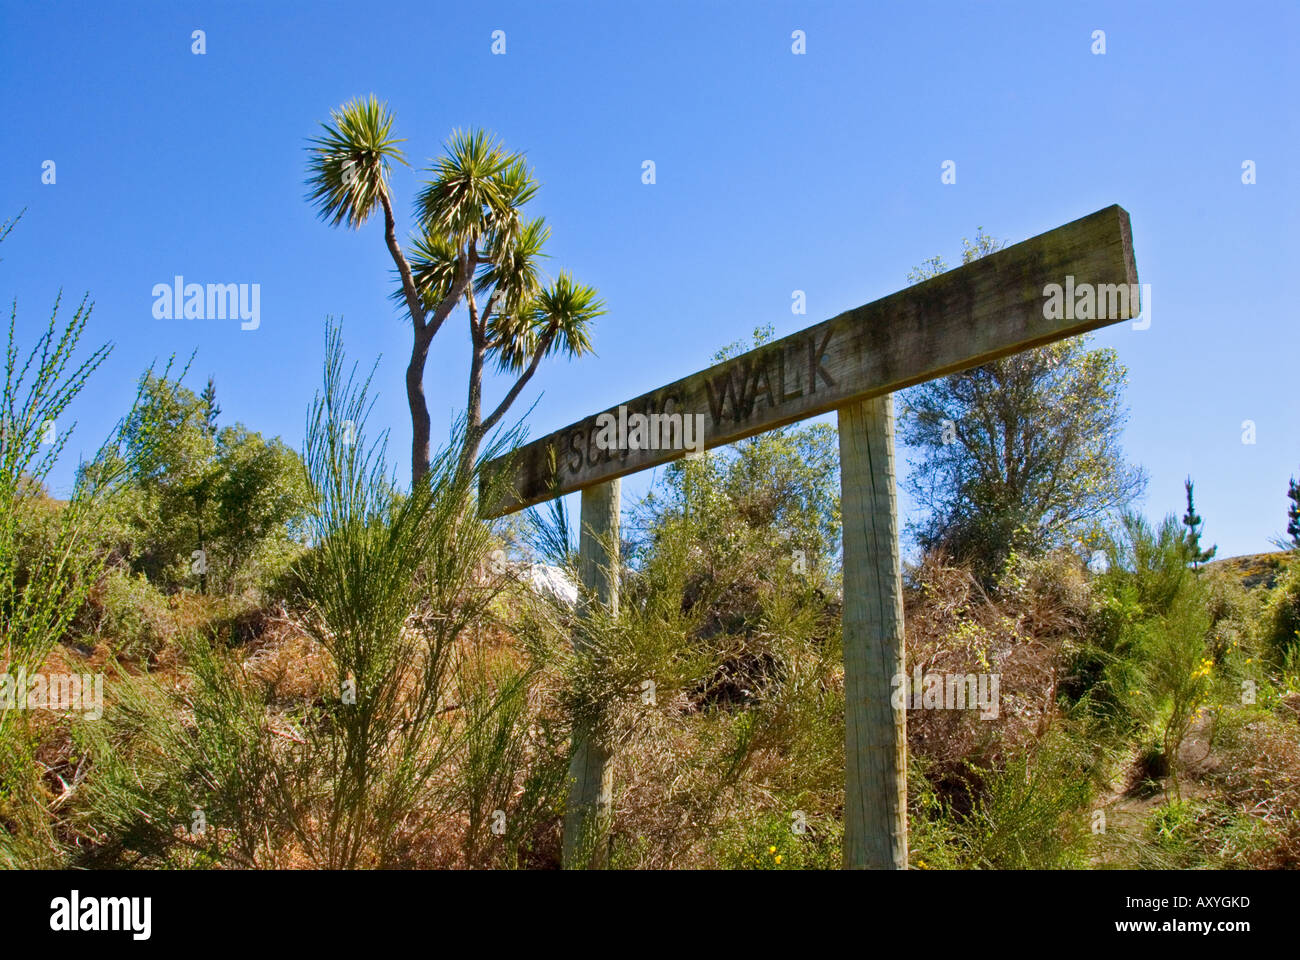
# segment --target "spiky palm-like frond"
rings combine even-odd
[[[543,357],[562,353],[571,358],[591,352],[590,327],[595,318],[605,313],[604,304],[592,287],[576,283],[567,271],[562,271],[552,285],[539,291],[519,316],[502,322],[510,324],[502,330],[514,334],[504,339],[494,350],[501,370],[519,372],[526,368],[539,346],[544,346]]]
[[[508,249],[518,242],[524,226],[520,213],[522,207],[537,194],[538,184],[522,155],[514,153],[496,177],[500,206],[490,211],[486,220],[491,247]]]
[[[450,293],[456,275],[458,251],[453,243],[444,236],[426,231],[420,234],[412,234],[408,255],[413,278],[424,308],[431,311]],[[400,284],[389,296],[396,302],[403,303],[405,294]]]
[[[446,296],[455,280],[457,262],[471,238],[487,259],[475,279],[474,291],[480,295],[497,290],[498,327],[508,316],[517,319],[539,288],[535,263],[550,232],[541,219],[524,222],[520,214],[522,206],[534,197],[539,186],[522,155],[507,152],[494,136],[482,130],[457,131],[448,140],[445,153],[427,170],[434,175],[415,200],[421,230],[413,242],[412,268],[426,307]]]
[[[590,326],[596,318],[606,313],[604,301],[599,298],[594,287],[575,282],[569,272],[562,271],[554,283],[538,295],[537,304],[544,330],[554,332],[545,355],[551,356],[561,352],[571,358],[591,352]]]
[[[505,218],[508,213],[507,199],[500,175],[517,159],[502,148],[496,138],[482,130],[465,131],[457,130],[446,144],[446,152],[427,171],[435,176],[415,199],[417,216],[426,231],[444,235],[459,246],[472,237],[482,236],[490,231],[494,220]]]
[[[537,341],[537,312],[535,300],[528,300],[509,312],[496,312],[489,318],[487,331],[490,354],[495,357],[499,371],[504,372],[520,372],[526,367],[536,347]]]
[[[517,210],[533,199],[539,189],[539,185],[522,154],[512,154],[497,178],[502,199],[506,207]]]
[[[366,99],[356,99],[331,112],[331,121],[322,123],[323,135],[310,140],[307,184],[310,189],[307,199],[317,207],[320,218],[334,226],[344,224],[354,229],[363,224],[374,211],[385,191],[392,161],[406,162],[397,144],[403,141],[391,135],[394,119],[387,106],[371,95]]]
[[[475,283],[475,291],[481,294],[491,290],[501,292],[496,312],[505,316],[517,315],[541,289],[537,261],[547,255],[542,251],[550,235],[550,229],[542,218],[536,218],[523,226],[509,243],[499,234],[491,238],[488,250],[491,262],[478,276]]]

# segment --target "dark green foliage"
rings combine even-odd
[[[175,380],[147,377],[141,407],[127,420],[124,435],[125,456],[140,458],[144,468],[123,506],[105,521],[105,530],[118,554],[162,589],[214,586],[225,592],[236,590],[284,567],[300,539],[308,494],[300,458],[278,438],[268,440],[238,423],[220,429],[217,424],[218,407],[212,380],[199,398]]]
[[[1074,707],[1099,719],[1111,736],[1128,736],[1150,721],[1154,707],[1147,685],[1146,654],[1154,625],[1173,613],[1193,577],[1186,565],[1182,526],[1174,515],[1168,515],[1156,529],[1137,512],[1123,511],[1116,527],[1101,541],[1107,561],[1105,570],[1092,578],[1096,604],[1089,623],[1089,641],[1077,649],[1062,689]]]
[[[980,792],[972,799],[970,813],[956,817],[955,839],[962,851],[960,867],[981,869],[1044,869],[1077,868],[1085,865],[1089,830],[1088,812],[1095,792],[1091,774],[1097,752],[1087,744],[1057,729],[1027,751],[1011,757],[1004,768],[985,772]]]
[[[213,438],[217,432],[217,418],[221,412],[221,407],[217,404],[214,379],[209,377],[206,385],[200,396],[200,400],[203,406],[203,414],[202,427],[204,434]]]
[[[1274,588],[1264,607],[1263,633],[1269,654],[1276,665],[1280,667],[1295,663],[1300,656],[1300,560],[1293,555],[1283,572],[1278,578]]]
[[[1288,518],[1287,533],[1294,547],[1300,548],[1300,485],[1294,477],[1289,479],[1287,495],[1291,502],[1288,506]]]
[[[1187,561],[1191,563],[1194,569],[1213,558],[1217,551],[1217,545],[1203,550],[1199,544],[1203,526],[1203,520],[1195,511],[1193,496],[1193,482],[1189,476],[1185,482],[1187,509],[1182,519],[1183,526],[1187,528],[1184,541],[1187,554]]]

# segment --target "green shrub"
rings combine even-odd
[[[125,420],[123,454],[142,463],[141,475],[103,521],[104,545],[165,591],[181,588],[229,593],[264,584],[283,573],[303,535],[302,523],[308,502],[302,460],[278,438],[267,439],[238,423],[218,429],[213,388],[198,398],[177,379],[147,376],[142,383],[142,404]]]
[[[1262,618],[1262,630],[1268,655],[1275,665],[1281,666],[1292,652],[1300,647],[1300,551],[1289,557],[1286,567],[1277,580],[1265,603]]]
[[[471,866],[518,866],[522,857],[530,856],[538,831],[547,823],[557,823],[567,787],[568,758],[565,732],[539,721],[528,703],[535,672],[518,665],[512,651],[476,648],[469,651],[456,663],[456,700],[463,712],[464,738],[457,756],[456,807],[467,816],[462,855]]]
[[[1203,656],[1210,624],[1204,593],[1194,573],[1188,569],[1182,527],[1176,516],[1169,515],[1155,528],[1137,513],[1125,512],[1104,542],[1107,569],[1092,578],[1095,603],[1089,618],[1087,642],[1080,647],[1070,666],[1070,679],[1062,686],[1072,704],[1104,722],[1113,737],[1127,737],[1150,727],[1176,685],[1173,676],[1185,667],[1189,677]],[[1198,609],[1203,618],[1194,627],[1188,621]],[[1150,689],[1158,673],[1161,689]]]
[[[1270,841],[1267,825],[1244,810],[1216,796],[1199,799],[1172,799],[1155,808],[1143,823],[1139,834],[1113,841],[1119,848],[1126,867],[1151,870],[1192,869],[1240,869],[1249,865],[1251,859],[1269,849]]]
[[[913,867],[924,869],[1057,869],[1086,867],[1091,843],[1091,809],[1098,781],[1107,766],[1085,736],[1055,727],[1038,742],[1008,758],[1002,766],[985,768],[973,767],[965,783],[966,796],[946,798],[935,789],[924,759],[915,759],[909,773],[909,860]]]
[[[98,723],[84,725],[79,735],[94,764],[94,775],[86,783],[85,807],[75,824],[86,840],[79,844],[77,866],[120,867],[126,864],[154,867],[275,866],[301,814],[323,786],[310,767],[300,762],[277,733],[285,724],[268,716],[264,689],[244,675],[237,656],[204,637],[183,634],[179,639],[185,662],[181,684],[164,683],[147,674],[123,675],[111,686],[114,706]]]
[[[1180,796],[1179,757],[1181,746],[1201,707],[1208,701],[1214,682],[1215,661],[1209,656],[1206,643],[1211,620],[1206,607],[1204,592],[1197,584],[1187,582],[1170,603],[1165,613],[1142,624],[1141,633],[1142,674],[1144,681],[1142,690],[1159,714],[1161,722],[1161,739],[1165,766],[1174,797]]]
[[[1001,770],[982,771],[983,787],[973,800],[970,813],[956,818],[954,842],[962,849],[960,865],[966,868],[995,869],[1052,869],[1085,867],[1091,838],[1089,814],[1095,790],[1093,776],[1095,757],[1088,744],[1057,730],[1027,751],[1011,758]]]
[[[139,466],[113,454],[122,431],[119,425],[78,475],[68,501],[52,502],[43,487],[72,433],[68,421],[71,405],[112,348],[106,344],[81,355],[78,346],[93,307],[87,296],[65,322],[59,319],[60,303],[57,299],[46,326],[28,351],[16,343],[16,306],[11,313],[0,388],[0,671],[38,670],[70,626],[104,563],[104,556],[92,549],[97,513]],[[51,832],[53,824],[43,803],[42,771],[37,765],[31,712],[23,710],[0,710],[0,864],[46,866],[57,844]],[[0,242],[8,236],[15,220],[0,224]]]
[[[99,779],[91,797],[86,833],[112,836],[114,843],[95,851],[105,865],[144,855],[156,864],[278,866],[288,859],[334,869],[400,864],[412,842],[460,811],[486,830],[484,814],[505,804],[523,845],[530,817],[547,816],[551,786],[528,778],[523,763],[533,749],[524,715],[529,669],[478,670],[458,659],[471,625],[481,623],[501,585],[481,581],[493,532],[471,512],[477,476],[460,474],[454,443],[434,457],[428,477],[406,495],[397,491],[386,472],[382,444],[365,445],[366,385],[343,377],[341,342],[330,327],[324,392],[313,405],[306,444],[312,495],[310,521],[315,549],[305,556],[295,581],[302,586],[307,633],[329,656],[333,679],[322,696],[289,703],[273,702],[268,683],[249,674],[239,652],[205,637],[183,636],[182,682],[165,686],[148,677],[123,679],[112,719],[91,735]],[[197,811],[203,815],[204,831],[189,827]],[[514,796],[521,778],[525,798]]]
[[[98,606],[98,617],[94,627],[95,636],[106,642],[114,653],[129,660],[148,661],[157,655],[167,641],[176,634],[176,624],[166,597],[141,574],[133,574],[120,568],[114,568],[107,571],[92,595],[92,606]]]

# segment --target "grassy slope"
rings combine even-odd
[[[1285,559],[1289,554],[1285,551],[1265,552],[1215,560],[1205,565],[1206,570],[1222,570],[1235,574],[1245,588],[1250,589],[1260,586],[1270,589],[1274,586],[1276,578],[1283,568]]]

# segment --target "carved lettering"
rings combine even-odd
[[[755,364],[753,381],[751,392],[754,404],[760,395],[766,395],[768,407],[775,407],[777,403],[771,387],[769,368],[770,354],[760,358]]]
[[[803,392],[798,367],[795,368],[793,381],[796,387],[795,392],[787,392],[786,385],[786,372],[787,366],[786,361],[789,354],[797,350],[788,344],[778,352],[779,387],[781,403],[784,403],[803,396]]]
[[[583,455],[582,450],[579,445],[583,437],[583,431],[577,430],[571,434],[569,446],[570,456],[568,462],[568,468],[571,474],[579,471],[583,462]]]
[[[816,339],[815,334],[809,337],[808,341],[809,361],[809,393],[816,392],[816,379],[819,372],[828,386],[834,387],[836,383],[822,365],[822,359],[825,355],[828,344],[834,329],[833,325],[827,327],[826,331],[821,343],[820,348],[816,348]]]

